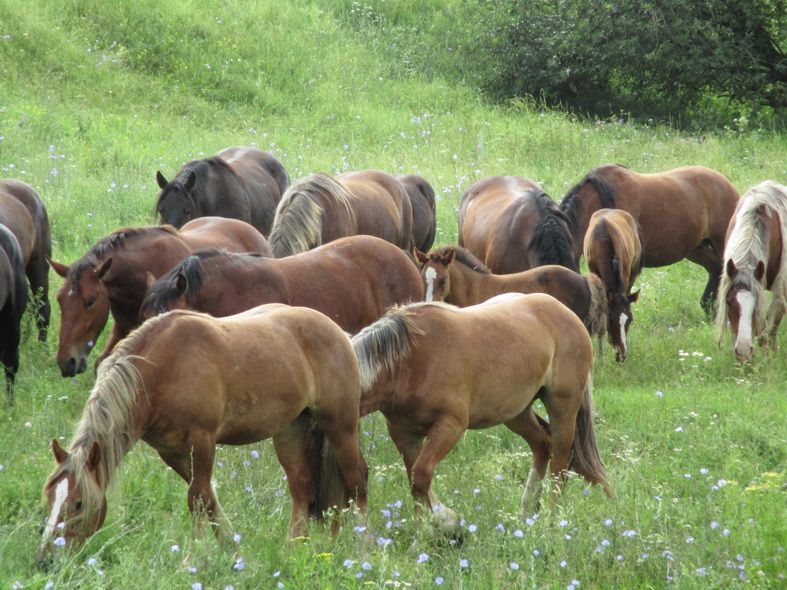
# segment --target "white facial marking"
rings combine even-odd
[[[625,326],[627,321],[628,321],[628,317],[626,313],[622,312],[619,319],[620,327],[620,337],[624,353],[627,349],[626,336]]]
[[[737,336],[735,346],[735,350],[749,350],[752,346],[752,320],[755,303],[753,294],[748,291],[738,291],[736,294],[736,300],[739,306],[739,319]]]
[[[437,274],[436,270],[432,267],[428,267],[425,272],[425,277],[427,285],[425,300],[427,302],[433,301],[434,284]]]
[[[57,524],[57,521],[65,501],[68,495],[68,491],[69,485],[68,481],[65,477],[57,485],[55,489],[55,498],[46,526],[43,537],[45,542],[53,533]]]

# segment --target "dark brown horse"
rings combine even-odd
[[[289,178],[285,168],[272,154],[251,147],[228,147],[212,157],[187,163],[171,181],[167,181],[159,170],[156,175],[161,192],[157,199],[155,208],[162,224],[169,224],[179,228],[192,219],[207,216],[217,216],[238,219],[251,224],[266,236],[270,232],[277,204],[289,185]]]
[[[722,270],[722,258],[726,230],[738,200],[738,193],[728,179],[719,173],[704,167],[695,166],[681,168],[662,173],[640,174],[618,165],[605,165],[593,170],[567,193],[559,205],[568,217],[574,241],[574,259],[579,261],[590,218],[594,211],[603,208],[618,208],[629,212],[640,225],[643,267],[659,267],[675,263],[686,258],[704,267],[708,273],[708,281],[701,299],[702,308],[710,315]]]
[[[546,264],[558,264],[578,272],[578,265],[573,259],[571,238],[565,217],[549,196],[535,183],[525,178],[513,176],[497,176],[487,178],[475,183],[462,195],[459,212],[459,245],[466,248],[494,272],[500,274],[508,274],[522,271]]]
[[[421,300],[423,296],[421,280],[416,267],[402,250],[383,240],[370,236],[352,236],[331,242],[313,250],[281,259],[214,251],[202,251],[190,256],[162,277],[152,286],[141,307],[143,319],[173,309],[190,309],[206,312],[216,317],[227,316],[264,303],[276,302],[312,308],[324,313],[347,332],[354,333],[382,316],[388,306]]]
[[[420,252],[416,252],[424,284],[426,302],[441,301],[462,307],[479,304],[494,296],[509,292],[527,293],[546,293],[561,301],[582,320],[591,335],[602,337],[607,328],[607,300],[604,286],[600,278],[593,273],[581,275],[560,265],[546,265],[518,273],[503,275],[494,274],[465,248],[449,246],[440,248],[426,255]]]
[[[428,252],[433,245],[436,233],[436,210],[434,189],[424,178],[418,175],[397,175],[396,177],[405,188],[410,198],[413,218],[413,225],[412,229],[414,246],[422,252]]]
[[[21,251],[26,274],[34,299],[39,341],[45,341],[50,318],[51,308],[48,297],[49,285],[47,260],[51,255],[51,239],[49,222],[46,210],[40,198],[34,189],[25,183],[17,180],[0,180],[0,223],[6,226],[15,236]]]
[[[5,375],[7,399],[8,404],[13,404],[13,389],[15,378],[19,365],[19,347],[21,335],[20,323],[27,301],[27,287],[25,282],[24,267],[22,253],[15,235],[5,226],[0,223],[0,359]]]
[[[593,360],[592,344],[585,328],[577,316],[551,296],[540,294],[526,295],[509,293],[495,297],[482,304],[461,309],[442,303],[422,303],[396,308],[352,338],[360,368],[362,389],[361,416],[378,410],[384,414],[392,440],[403,457],[416,507],[431,515],[445,532],[456,535],[459,524],[458,514],[438,501],[431,488],[435,469],[468,429],[480,429],[503,424],[526,440],[534,455],[522,502],[523,513],[529,517],[537,508],[541,482],[550,464],[557,491],[569,468],[611,493],[594,438],[591,373]],[[549,424],[535,413],[534,404],[537,399],[543,403],[549,418]]]
[[[62,312],[57,362],[64,378],[85,371],[89,354],[105,325],[111,310],[114,321],[105,349],[98,359],[98,364],[109,354],[117,343],[139,325],[139,309],[147,288],[147,272],[160,277],[192,252],[207,248],[222,248],[239,252],[269,252],[265,238],[252,226],[239,220],[216,217],[203,217],[189,222],[179,231],[171,226],[156,226],[119,230],[100,240],[84,255],[69,266],[51,261],[52,268],[66,281],[56,295]]]
[[[606,292],[608,312],[608,331],[611,344],[616,351],[616,359],[623,362],[627,355],[627,334],[633,319],[631,304],[637,301],[639,292],[632,293],[631,289],[642,268],[640,235],[637,223],[628,212],[618,209],[599,209],[591,217],[584,243],[584,254],[590,271],[601,278]],[[599,355],[603,349],[602,335],[599,335]]]
[[[407,192],[401,183],[391,175],[378,170],[365,170],[341,174],[334,178],[320,173],[305,178],[292,185],[279,202],[273,228],[269,237],[272,250],[277,258],[299,253],[342,237],[363,234],[377,236],[409,252],[412,244],[412,210]]]
[[[200,538],[206,520],[223,543],[231,544],[232,528],[219,503],[211,482],[216,444],[244,445],[272,437],[277,456],[286,474],[292,500],[289,537],[306,536],[309,513],[320,519],[330,506],[346,507],[351,499],[365,512],[367,469],[359,447],[359,370],[347,335],[324,315],[309,309],[275,305],[263,306],[234,317],[218,319],[199,313],[178,311],[150,320],[124,340],[99,368],[98,377],[67,453],[54,438],[51,445],[57,464],[43,488],[50,507],[38,559],[45,559],[53,546],[52,537],[61,538],[73,550],[102,526],[107,508],[106,491],[124,457],[140,439],[147,443],[188,485],[188,506],[193,515],[193,533]]]

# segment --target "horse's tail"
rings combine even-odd
[[[591,273],[582,275],[586,282],[590,295],[590,300],[587,315],[584,322],[591,336],[598,336],[602,337],[606,334],[608,314],[608,303],[604,283],[598,275]]]
[[[578,272],[578,266],[574,258],[573,241],[566,216],[557,206],[546,193],[541,193],[536,196],[536,201],[541,211],[542,216],[536,225],[531,241],[528,247],[535,250],[542,265],[549,264],[557,264]]]
[[[423,334],[416,324],[411,310],[407,307],[394,307],[383,317],[364,329],[352,338],[352,344],[360,369],[362,394],[368,392],[372,387],[381,371],[385,369],[392,376],[395,372],[397,363],[409,356],[413,342],[417,336]]]
[[[312,484],[311,496],[309,506],[309,513],[311,517],[322,520],[326,511],[333,508],[343,509],[349,505],[349,498],[342,473],[335,453],[326,436],[324,431],[318,427],[316,423],[312,423],[306,439],[306,453],[311,462]]]
[[[569,467],[592,483],[601,485],[608,496],[612,497],[612,491],[607,480],[604,465],[597,448],[593,427],[594,413],[592,395],[592,374],[589,370],[581,404],[576,419],[576,430],[572,448],[572,454]]]
[[[323,214],[323,209],[317,199],[318,182],[327,175],[316,174],[300,181],[289,187],[278,203],[269,239],[269,243],[274,256],[279,258],[306,251],[320,245],[322,240]]]

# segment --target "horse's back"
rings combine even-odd
[[[31,187],[19,181],[13,180],[2,180],[0,184],[0,223],[4,224],[15,236],[19,244],[25,263],[30,259],[37,242],[37,226],[35,212],[40,202]]]
[[[428,252],[434,242],[436,231],[436,212],[434,188],[420,175],[411,174],[409,175],[397,175],[396,178],[401,182],[408,194],[411,204],[413,220],[413,243],[422,252]]]
[[[253,225],[238,219],[215,216],[206,216],[189,221],[179,230],[181,238],[189,244],[191,251],[207,249],[226,249],[237,252],[254,252],[266,256],[271,256],[270,246],[264,236]]]

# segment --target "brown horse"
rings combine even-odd
[[[474,183],[461,197],[458,222],[459,226],[458,240],[460,245],[466,248],[494,272],[500,274],[516,273],[546,264],[558,264],[578,272],[578,265],[573,259],[571,238],[566,218],[549,196],[535,183],[525,178],[513,176],[495,176]]]
[[[56,295],[62,312],[57,362],[64,378],[86,371],[87,357],[104,327],[111,311],[114,321],[105,349],[96,362],[102,361],[119,341],[139,325],[139,308],[147,288],[147,272],[157,276],[164,274],[190,253],[204,248],[225,248],[233,251],[270,253],[265,238],[252,226],[242,221],[217,217],[204,217],[191,221],[179,231],[170,226],[156,226],[119,230],[100,240],[84,255],[69,266],[52,261],[50,263],[57,274],[67,280]]]
[[[581,319],[591,335],[604,336],[607,324],[607,301],[604,286],[600,278],[593,274],[581,275],[562,266],[546,265],[519,273],[504,275],[495,275],[465,248],[449,246],[440,248],[426,255],[416,251],[425,290],[425,302],[442,301],[461,307],[479,304],[494,296],[509,292],[528,293],[547,293],[562,302]]]
[[[277,204],[289,185],[289,178],[285,168],[272,154],[250,147],[228,147],[212,157],[187,163],[171,181],[167,181],[159,170],[155,175],[161,191],[154,206],[162,224],[169,224],[179,228],[192,219],[207,216],[217,216],[238,219],[251,224],[266,236],[270,231]]]
[[[416,267],[402,250],[383,240],[370,236],[352,236],[334,241],[310,251],[280,259],[216,251],[202,251],[190,256],[162,277],[150,289],[142,304],[140,312],[143,318],[174,309],[190,309],[206,312],[217,317],[227,316],[264,303],[282,303],[312,308],[324,313],[347,332],[355,333],[380,317],[390,305],[422,300],[423,296],[421,280]]]
[[[721,281],[718,298],[717,320],[720,342],[729,323],[732,327],[734,354],[740,362],[750,361],[754,352],[753,339],[759,336],[759,343],[764,346],[770,344],[776,346],[776,333],[787,308],[787,187],[772,181],[766,181],[750,189],[739,202],[729,226],[724,255],[725,271]],[[773,298],[766,315],[765,289],[772,291]]]
[[[640,292],[631,293],[631,289],[642,268],[641,247],[638,224],[628,212],[618,209],[599,209],[591,217],[584,243],[584,254],[590,271],[601,278],[606,291],[608,314],[608,330],[610,342],[615,350],[617,361],[622,362],[627,356],[627,334],[633,319],[631,304],[637,301]],[[602,335],[599,335],[599,354],[603,349]]]
[[[348,337],[332,321],[314,310],[275,305],[259,307],[234,317],[218,319],[199,313],[178,311],[150,320],[124,340],[99,368],[98,377],[68,452],[53,438],[52,447],[57,465],[43,487],[50,509],[38,558],[45,558],[52,545],[52,536],[62,537],[68,547],[76,547],[102,526],[107,506],[105,493],[124,457],[138,440],[144,440],[188,485],[188,506],[195,518],[195,535],[200,538],[205,516],[221,541],[228,541],[232,531],[211,484],[216,444],[244,445],[272,437],[277,456],[286,474],[292,500],[289,534],[292,538],[306,535],[309,514],[320,518],[330,506],[346,507],[351,499],[365,513],[367,469],[359,448],[359,372]]]
[[[278,258],[302,252],[344,236],[363,234],[376,236],[392,243],[409,252],[412,241],[412,211],[407,191],[395,177],[378,170],[365,170],[341,174],[335,178],[319,173],[305,178],[292,185],[279,202],[272,230],[269,239],[274,255]]]
[[[409,196],[412,210],[413,220],[412,232],[414,247],[423,252],[428,252],[433,245],[436,234],[436,210],[434,189],[422,176],[410,174],[412,175],[397,175],[396,177],[405,188]]]
[[[725,233],[738,199],[738,193],[728,179],[719,173],[704,167],[692,166],[654,174],[638,174],[618,165],[606,165],[593,170],[567,193],[559,205],[568,217],[574,241],[574,258],[579,261],[590,218],[594,211],[603,208],[618,208],[629,212],[640,225],[643,267],[659,267],[675,263],[686,258],[708,270],[708,281],[701,299],[702,308],[710,315],[721,275]]]
[[[15,236],[21,251],[25,271],[34,299],[39,341],[45,341],[51,313],[51,308],[48,297],[49,285],[47,260],[51,255],[51,236],[47,212],[39,196],[31,186],[18,180],[6,179],[0,181],[0,223],[6,226]]]
[[[21,321],[27,300],[27,287],[25,282],[24,267],[22,253],[15,235],[5,226],[0,223],[0,364],[3,368],[5,374],[7,401],[8,405],[13,404],[13,390],[15,378],[19,365],[19,347],[21,336]]]
[[[482,429],[502,423],[525,439],[533,453],[533,463],[522,500],[523,512],[528,515],[537,508],[540,485],[549,464],[558,490],[567,470],[572,469],[611,494],[594,438],[591,388],[592,346],[586,330],[577,316],[552,297],[544,294],[521,295],[508,293],[476,306],[460,309],[444,303],[421,303],[392,309],[385,316],[352,338],[361,371],[361,416],[379,410],[386,416],[389,433],[403,458],[415,503],[434,516],[442,529],[455,535],[460,520],[454,511],[438,502],[431,488],[435,468],[469,428]],[[549,418],[549,424],[537,415],[532,404],[541,399]]]

